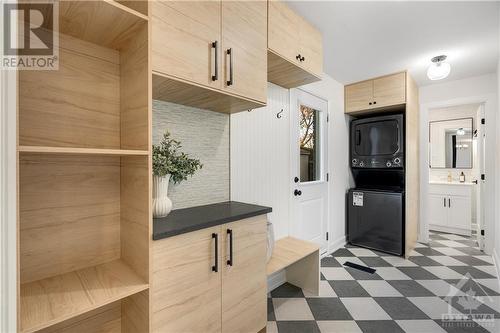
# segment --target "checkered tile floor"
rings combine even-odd
[[[287,283],[272,291],[268,299],[268,333],[312,333],[316,332],[329,333],[367,332],[371,333],[414,332],[424,333],[443,332],[500,332],[500,289],[492,259],[479,250],[475,241],[457,235],[431,232],[429,244],[418,244],[408,260],[361,248],[347,246],[322,259],[321,268],[320,297],[314,297],[301,289]],[[374,274],[342,266],[346,260],[377,269]]]

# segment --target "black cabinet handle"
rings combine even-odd
[[[229,260],[227,260],[227,265],[232,266],[233,266],[233,233],[232,229],[227,229],[227,233],[229,236]]]
[[[300,179],[298,177],[294,177],[294,183],[298,183]]]
[[[301,60],[301,56],[299,53],[296,57],[296,59],[300,61]]]
[[[216,240],[214,242],[215,248],[215,252],[214,250],[215,256],[215,261],[213,266],[212,267],[212,271],[214,272],[218,272],[218,237],[217,233],[212,233],[212,238]]]
[[[299,196],[303,193],[301,191],[296,189],[294,192],[295,197],[296,196]]]
[[[300,59],[301,63],[303,61],[305,61],[305,57],[303,55]]]
[[[372,105],[372,102],[369,102],[369,105]]]
[[[233,55],[232,48],[228,48],[226,52],[229,57],[229,80],[226,82],[227,86],[230,86],[234,84],[233,79]]]
[[[213,42],[212,43],[212,48],[214,48],[215,52],[214,62],[215,66],[215,73],[216,74],[212,75],[212,81],[217,81],[218,79],[218,43],[219,42],[215,41]]]
[[[452,199],[448,198],[448,207],[451,208],[451,200]]]
[[[443,198],[444,206],[445,208],[446,206],[446,198]]]
[[[374,101],[373,104],[376,104],[378,102]]]

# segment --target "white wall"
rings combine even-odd
[[[497,111],[497,77],[495,73],[486,75],[420,87],[420,105],[421,111],[420,120],[421,182],[421,214],[420,239],[424,241],[428,239],[424,221],[427,221],[427,211],[428,207],[427,198],[429,177],[428,166],[428,144],[429,136],[428,131],[429,109],[444,108],[459,105],[478,103],[484,103],[486,123],[486,164],[485,169],[487,180],[485,187],[486,194],[484,199],[485,205],[485,230],[486,236],[485,249],[488,254],[492,252],[495,236],[495,205],[496,163],[495,159],[496,153]]]
[[[500,135],[497,136],[496,155],[496,160],[497,166],[496,173],[496,177],[497,182],[496,187],[496,193],[497,195],[495,203],[496,208],[495,225],[495,235],[494,254],[494,258],[496,262],[497,271],[500,271],[500,219]],[[499,58],[497,68],[497,97],[500,101],[500,56]],[[500,111],[497,120],[497,131],[500,131]],[[500,21],[499,23],[499,29],[498,33],[499,43],[500,45]],[[499,17],[500,15],[500,6],[499,8]]]
[[[271,206],[273,210],[269,217],[274,226],[277,240],[289,234],[289,218],[292,177],[290,173],[290,124],[289,91],[270,83],[268,89],[268,103],[266,107],[247,112],[238,113],[231,116],[231,199]],[[329,250],[344,244],[345,228],[345,194],[350,185],[350,176],[348,158],[348,120],[343,111],[343,86],[325,74],[322,81],[301,87],[305,90],[328,101],[328,105],[330,117],[329,128],[329,171],[330,175],[329,190]],[[277,114],[283,108],[282,118],[278,119]]]

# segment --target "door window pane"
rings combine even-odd
[[[320,111],[314,109],[300,104],[299,124],[300,128],[300,182],[307,182],[321,180],[320,173],[320,165],[321,167],[320,158]]]

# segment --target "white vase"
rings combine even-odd
[[[170,175],[167,175],[163,177],[153,176],[153,218],[159,218],[164,217],[168,215],[172,209],[172,201],[167,197],[168,191],[168,187],[170,179]]]

